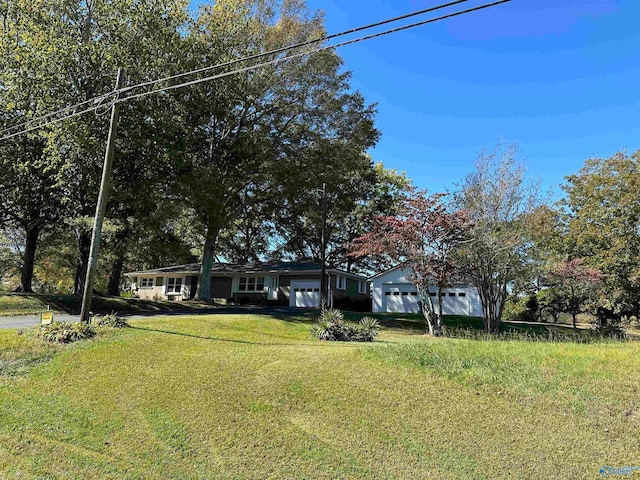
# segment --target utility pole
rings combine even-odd
[[[321,306],[327,306],[327,292],[326,269],[326,231],[327,209],[327,204],[326,183],[323,183],[322,189],[323,201],[322,227],[321,242],[321,291],[320,302]]]
[[[119,113],[119,104],[117,94],[112,107],[109,131],[101,182],[93,229],[89,258],[86,275],[81,311],[81,322],[86,323],[90,321],[89,316],[90,312],[98,253],[107,200],[112,164]],[[124,69],[118,68],[115,90],[119,90],[122,86],[124,82]]]

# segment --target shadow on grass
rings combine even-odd
[[[142,300],[135,298],[128,298],[116,296],[106,296],[95,293],[92,300],[92,311],[97,314],[107,314],[113,312],[128,314],[173,313],[186,313],[197,312],[204,308],[216,308],[212,305],[196,303]],[[18,312],[34,313],[48,309],[61,313],[76,315],[80,313],[82,301],[81,296],[71,295],[37,294],[32,293],[1,293],[0,298],[0,315],[2,310]]]
[[[208,336],[173,331],[150,328],[138,327],[130,327],[131,329],[186,337],[223,342],[228,343],[243,344],[259,346],[285,346],[289,347],[304,346],[318,347],[333,346],[347,346],[356,347],[366,344],[363,342],[348,342],[328,341],[313,343],[294,341],[290,343],[280,342],[257,342]],[[375,342],[378,343],[393,343],[391,342]]]

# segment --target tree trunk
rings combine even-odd
[[[113,263],[112,268],[110,273],[107,291],[107,295],[118,296],[120,295],[120,282],[124,260],[124,255],[120,254],[117,259]]]
[[[346,272],[351,273],[352,271],[354,261],[353,257],[349,256],[346,257],[347,263],[346,268]]]
[[[576,330],[577,330],[577,317],[576,313],[572,311],[571,313],[572,317],[572,321],[573,329]]]
[[[442,336],[443,332],[441,322],[441,317],[435,311],[434,305],[429,293],[428,286],[425,290],[417,286],[418,290],[420,293],[422,301],[422,313],[428,325],[429,334],[433,336]]]
[[[26,229],[25,252],[24,250],[23,264],[21,272],[21,280],[20,291],[27,293],[33,293],[32,284],[35,256],[38,240],[39,238],[40,228],[36,226]]]
[[[199,279],[196,294],[196,298],[200,300],[207,301],[211,301],[211,274],[212,266],[215,260],[215,252],[218,235],[220,230],[219,227],[209,227],[207,231]]]
[[[83,296],[90,252],[91,240],[91,233],[86,231],[81,231],[78,237],[78,263],[76,269],[76,275],[74,289],[74,294]]]

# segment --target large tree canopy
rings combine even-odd
[[[132,83],[173,72],[179,66],[178,55],[189,20],[188,3],[171,0],[151,1],[127,0],[115,3],[103,0],[46,0],[36,3],[20,0],[9,0],[0,9],[3,30],[0,40],[2,58],[0,100],[4,124],[15,124],[74,103],[87,100],[113,90],[116,68],[124,67]],[[13,168],[0,168],[0,183],[15,185],[13,189],[7,189],[7,210],[14,218],[14,224],[26,230],[25,267],[34,255],[39,232],[57,221],[73,232],[77,246],[75,291],[82,291],[89,250],[91,218],[94,214],[109,116],[85,114],[2,144],[0,162],[9,163]],[[171,109],[166,100],[156,96],[123,105],[113,172],[115,195],[111,195],[110,216],[121,220],[123,241],[114,244],[120,251],[131,230],[139,227],[164,190],[168,170],[165,166],[167,140],[171,134],[167,114]]]
[[[334,181],[337,191],[347,193],[350,189],[349,181],[371,170],[371,164],[364,152],[375,143],[378,134],[373,125],[374,108],[367,105],[359,93],[351,91],[348,73],[341,71],[343,61],[332,51],[323,51],[290,61],[282,62],[194,87],[181,94],[176,117],[183,129],[179,135],[180,144],[184,147],[173,192],[178,200],[186,204],[202,227],[205,241],[197,296],[202,299],[210,299],[211,267],[219,251],[218,242],[221,232],[228,243],[238,218],[255,213],[258,204],[272,202],[281,206],[288,189],[295,189],[300,202],[303,192],[312,192],[312,181],[320,177],[314,173],[324,172],[327,182]],[[275,2],[226,0],[203,8],[190,35],[191,49],[189,55],[192,68],[228,61],[323,36],[321,18],[309,14],[302,1]],[[239,257],[253,258],[247,252]]]
[[[620,313],[640,314],[640,205],[638,194],[640,187],[640,150],[630,155],[621,152],[607,159],[597,158],[589,159],[578,173],[567,177],[567,183],[564,187],[567,196],[564,201],[566,225],[563,245],[564,255],[570,258],[583,258],[586,264],[604,274],[605,292],[601,299],[602,306]]]

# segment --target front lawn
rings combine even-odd
[[[401,323],[383,331],[374,345],[314,341],[309,334],[310,322],[303,316],[212,315],[131,321],[133,328],[64,347],[45,347],[32,337],[17,336],[14,331],[0,331],[0,469],[3,478],[100,478],[127,479],[250,478],[436,478],[597,478],[600,467],[637,465],[640,458],[640,344],[635,342],[601,342],[589,344],[447,339],[429,339]]]

